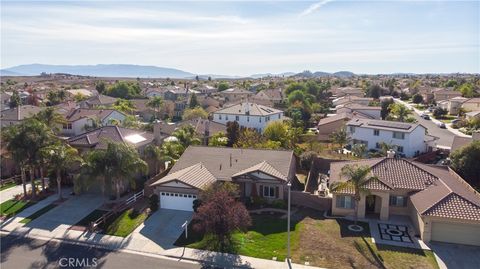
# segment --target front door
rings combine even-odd
[[[366,213],[375,213],[375,200],[376,200],[374,195],[368,195],[366,198]]]

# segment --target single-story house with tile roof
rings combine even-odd
[[[363,113],[354,111],[350,113],[346,112],[341,113],[330,116],[320,119],[317,125],[318,133],[317,138],[322,141],[330,139],[330,135],[335,132],[345,127],[347,122],[354,118],[367,119],[372,119],[372,117]]]
[[[165,177],[159,178],[150,185],[154,188],[154,192],[159,196],[161,208],[192,211],[192,205],[200,190],[212,183],[218,181],[232,182],[239,185],[240,193],[240,198],[262,197],[267,200],[286,199],[287,183],[294,179],[296,169],[294,151],[280,150],[246,149],[217,147],[189,146]]]
[[[361,193],[361,198],[358,204],[358,218],[371,217],[386,221],[393,215],[401,215],[409,217],[417,233],[424,242],[437,241],[480,246],[480,194],[476,191],[457,174],[447,166],[428,165],[403,159],[385,157],[358,161],[337,162],[330,165],[329,187],[336,182],[347,181],[348,179],[341,176],[341,169],[346,165],[365,165],[371,167],[371,175],[376,178],[363,184],[369,193]],[[341,191],[333,191],[332,215],[346,216],[355,214],[355,201],[353,197],[353,190],[345,189]]]
[[[118,99],[116,98],[105,95],[100,94],[91,97],[86,100],[80,102],[79,104],[80,108],[95,108],[100,106],[104,106],[106,107],[114,105],[115,103]]]

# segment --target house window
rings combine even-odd
[[[239,116],[235,116],[235,120],[238,121],[239,121]]]
[[[354,201],[352,196],[342,195],[340,195],[336,197],[336,207],[338,208],[353,209],[354,207]]]
[[[398,139],[403,139],[405,138],[405,134],[401,132],[393,132],[393,138]]]
[[[262,118],[260,116],[259,118],[259,122],[262,122]]]
[[[355,133],[355,127],[354,126],[350,126],[349,128],[351,133]]]
[[[379,136],[379,132],[381,131],[378,130],[374,130],[374,136]]]
[[[228,115],[226,115],[226,119],[228,122]]]
[[[222,115],[219,115],[219,120],[222,120]]]
[[[249,122],[249,117],[247,115],[247,122]]]
[[[67,129],[71,130],[69,129],[72,129],[72,124],[70,123],[68,123],[67,128]]]
[[[407,198],[403,196],[390,196],[390,206],[402,207],[406,207],[407,205]]]
[[[377,142],[375,146],[378,150],[379,149],[381,148],[381,144]]]
[[[264,186],[263,189],[263,196],[269,198],[275,198],[275,187],[271,186]]]
[[[404,151],[404,147],[402,146],[397,146],[397,151],[403,153]]]

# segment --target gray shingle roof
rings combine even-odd
[[[108,140],[115,142],[124,142],[128,144],[132,145],[137,148],[144,145],[152,143],[154,139],[154,135],[148,132],[131,129],[115,126],[104,126],[99,128],[85,133],[77,136],[71,137],[68,141],[69,145],[80,147],[86,147],[98,149],[105,149],[107,145]],[[145,140],[135,143],[129,141],[128,137],[134,135],[138,135],[144,138]]]
[[[279,150],[246,149],[215,147],[195,146],[189,146],[180,158],[175,164],[167,176],[175,173],[175,177],[180,180],[180,177],[188,181],[183,182],[189,185],[196,184],[192,181],[198,180],[193,176],[182,177],[183,173],[194,173],[197,169],[199,175],[203,172],[198,169],[201,162],[201,168],[209,171],[216,180],[231,181],[233,177],[249,172],[262,171],[273,176],[277,177],[281,180],[291,180],[294,176],[294,169],[290,169],[295,163],[293,151]],[[152,184],[157,184],[158,181]]]
[[[1,111],[1,120],[21,121],[22,120],[26,118],[31,117],[43,110],[43,108],[35,106],[29,105],[23,105],[17,107]]]
[[[175,180],[185,183],[193,187],[201,189],[207,185],[212,183],[216,181],[215,176],[211,173],[208,170],[202,163],[198,163],[193,165],[169,174],[151,184],[151,186],[155,186]]]

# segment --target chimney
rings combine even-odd
[[[387,158],[394,158],[395,156],[395,151],[391,150],[388,150],[387,153]]]
[[[161,122],[159,121],[155,121],[153,124],[153,132],[155,140],[155,143],[158,145],[160,145],[161,139]]]
[[[244,106],[244,110],[246,115],[250,115],[249,114],[250,107],[248,102],[243,103]]]

